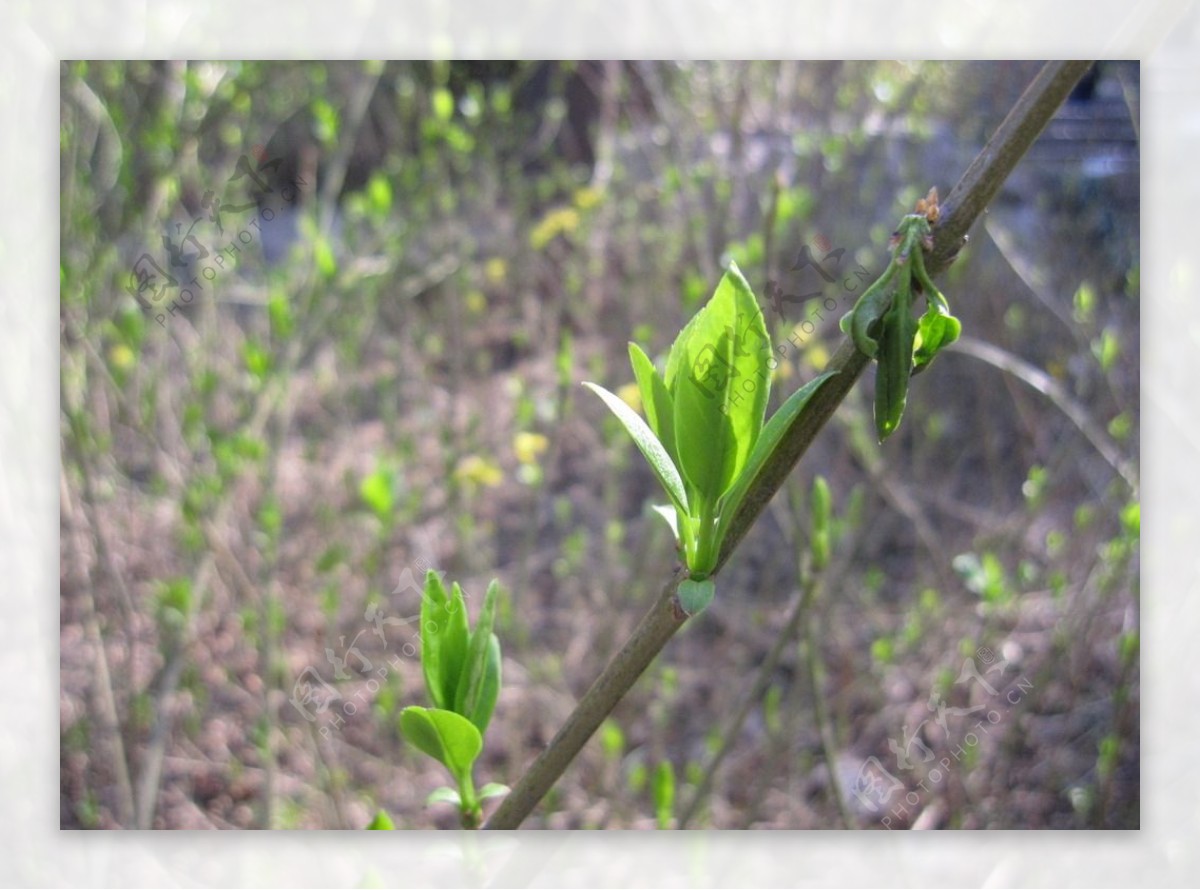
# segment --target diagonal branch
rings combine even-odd
[[[676,597],[676,591],[686,572],[678,568],[631,636],[593,684],[555,737],[536,759],[483,828],[488,829],[516,829],[550,789],[599,726],[687,618]],[[1087,61],[1047,62],[943,203],[938,225],[934,229],[934,247],[925,265],[932,277],[947,269],[966,240],[966,234],[1091,63]],[[832,358],[829,367],[835,374],[818,388],[754,480],[725,537],[716,569],[721,568],[871,361],[847,337]]]

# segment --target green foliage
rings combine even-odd
[[[607,719],[601,724],[600,731],[601,744],[607,758],[613,761],[619,761],[624,754],[625,746],[625,737],[619,725],[611,719]]]
[[[948,303],[925,271],[923,251],[932,248],[931,218],[936,219],[936,192],[931,192],[929,197],[918,202],[917,212],[904,216],[893,238],[892,258],[884,272],[862,295],[852,310],[842,318],[842,329],[851,335],[858,349],[877,363],[874,415],[879,442],[883,442],[897,429],[904,412],[910,375],[930,363],[940,350],[956,340],[961,332],[961,323],[950,313]],[[918,321],[913,317],[912,304],[918,289],[926,295],[926,311]]]
[[[966,553],[956,556],[953,561],[953,567],[963,579],[968,589],[982,598],[984,602],[992,604],[1004,604],[1009,602],[1014,592],[1003,565],[998,557],[993,552],[984,552],[981,557],[973,553]]]
[[[689,578],[681,582],[678,589],[678,598],[685,612],[690,615],[696,614],[703,610],[712,600],[715,592],[715,585],[710,577],[700,580]]]
[[[499,640],[492,631],[499,587],[498,582],[493,580],[486,592],[483,607],[475,628],[471,633],[466,659],[457,682],[453,710],[466,716],[483,734],[486,730],[496,703],[501,681],[501,661]]]
[[[687,436],[687,445],[675,455],[701,510],[717,502],[743,468],[761,430],[770,382],[766,367],[770,346],[759,306],[736,265],[731,265],[708,304],[700,311],[670,352],[673,358],[677,352],[682,366],[668,383],[674,403],[674,425],[679,437]],[[702,566],[693,570],[706,572],[711,568]]]
[[[619,419],[650,464],[672,504],[656,508],[681,542],[691,578],[679,588],[680,600],[688,614],[694,614],[710,603],[715,588],[707,579],[716,564],[722,540],[754,479],[809,399],[828,375],[817,378],[792,395],[764,427],[763,423],[770,385],[771,344],[758,303],[736,264],[730,265],[709,302],[688,322],[672,344],[662,376],[642,349],[632,342],[628,350],[647,422],[614,394],[593,383],[583,384],[596,393]]]
[[[675,463],[661,442],[641,418],[624,402],[614,394],[593,383],[583,383],[601,398],[623,425],[645,457],[678,511],[685,517],[690,515],[688,498],[684,488],[684,484]]]
[[[832,513],[832,498],[828,484],[823,476],[817,475],[813,482],[810,507],[811,521],[811,547],[813,568],[817,570],[824,569],[828,564],[831,547],[831,534],[830,529]]]
[[[674,813],[676,786],[676,779],[673,764],[665,760],[660,762],[655,770],[652,789],[657,824],[660,829],[670,828]]]
[[[764,416],[755,442],[747,429],[739,434],[723,410],[698,422],[728,422],[744,465],[712,505],[707,523],[701,509],[695,470],[727,471],[711,454],[680,454],[672,389],[712,355],[715,369],[760,344],[748,327],[674,354],[674,376],[664,372],[663,327],[685,305],[689,318],[715,295],[709,264],[695,260],[721,249],[736,257],[751,282],[767,276],[790,245],[819,231],[872,267],[881,252],[852,244],[858,212],[869,213],[884,184],[866,146],[820,120],[796,133],[792,143],[804,166],[828,164],[805,186],[774,185],[776,208],[761,233],[745,230],[742,216],[712,211],[712,200],[754,212],[755,196],[766,194],[762,170],[690,155],[757,79],[796,87],[767,99],[783,111],[793,96],[819,98],[810,71],[749,69],[745,84],[721,64],[682,71],[703,89],[677,91],[670,79],[652,87],[656,106],[668,110],[679,98],[698,112],[677,117],[680,128],[655,125],[637,160],[662,188],[648,188],[643,173],[631,174],[620,138],[599,204],[559,171],[512,175],[523,168],[499,156],[511,140],[522,151],[531,147],[515,120],[523,92],[504,84],[452,84],[443,65],[425,80],[412,64],[389,63],[380,91],[395,86],[389,108],[372,107],[365,122],[352,121],[333,67],[273,63],[64,63],[61,147],[63,164],[61,263],[64,510],[92,509],[81,528],[110,528],[111,559],[70,560],[64,536],[64,564],[96,565],[93,577],[104,645],[161,647],[221,625],[207,610],[222,610],[233,624],[227,676],[241,682],[232,666],[262,664],[263,703],[276,702],[282,688],[270,667],[282,659],[270,641],[287,641],[288,662],[320,663],[320,647],[358,629],[364,603],[386,607],[395,553],[413,545],[413,535],[436,529],[442,556],[471,566],[486,560],[493,541],[507,541],[513,514],[498,522],[491,502],[474,517],[463,508],[464,477],[448,481],[449,500],[440,500],[438,469],[415,465],[444,453],[449,477],[465,454],[494,455],[508,485],[511,467],[500,424],[473,425],[481,410],[470,397],[493,382],[497,417],[507,417],[509,405],[499,403],[518,384],[515,429],[548,432],[553,442],[544,465],[521,464],[523,473],[545,470],[536,498],[530,489],[492,491],[500,513],[527,495],[531,535],[558,583],[555,611],[568,603],[620,607],[625,591],[639,591],[662,532],[639,539],[616,474],[606,483],[581,476],[569,446],[579,441],[570,386],[586,366],[589,379],[603,380],[612,350],[598,347],[613,325],[627,319],[637,344],[628,348],[645,421],[667,455],[688,509],[677,509],[672,498],[655,507],[681,542],[688,535],[692,568],[703,567],[698,556],[719,553],[721,537],[785,432],[826,377],[808,383],[771,417]],[[336,197],[345,214],[327,235],[311,222],[336,206],[308,189],[299,208],[302,242],[287,263],[265,267],[262,251],[250,244],[228,261],[181,314],[167,315],[165,327],[126,293],[130,261],[142,249],[169,267],[157,245],[211,189],[215,197],[241,204],[245,179],[223,188],[239,159],[293,112],[302,111],[322,167],[377,116],[397,137],[363,188]],[[1071,526],[1071,508],[1032,517],[1029,512],[1060,506],[1073,469],[1032,409],[1022,415],[1047,434],[1034,451],[1048,469],[1030,473],[1031,492],[1021,527],[1046,541],[1028,556],[1006,550],[1001,532],[964,545],[972,522],[942,541],[949,554],[974,548],[979,570],[971,572],[979,591],[1003,598],[1011,584],[1051,591],[1064,614],[1077,608],[1077,590],[1093,584],[1111,601],[1137,584],[1119,571],[1135,557],[1139,524],[1137,503],[1082,503]],[[1073,344],[1110,386],[1095,386],[1095,379],[1076,380],[1066,357],[1032,349],[1055,332],[1043,324],[1042,307],[1006,293],[1001,309],[1011,342],[1028,343],[1030,359],[1055,375],[1122,446],[1137,444],[1138,402],[1118,384],[1137,366],[1137,329],[1113,310],[1110,291],[1123,285],[1136,300],[1140,273],[1135,252],[1123,256],[1116,276],[1086,265],[1086,254],[1069,284],[1066,311],[1088,326]],[[904,608],[927,578],[929,559],[910,573],[906,553],[874,546],[831,601],[832,625],[849,615],[863,632],[831,636],[830,644],[864,647],[908,673],[913,666],[899,663],[918,643],[935,650],[947,627],[962,628],[955,610],[973,609],[972,598],[925,591],[919,608]],[[507,648],[524,636],[535,649],[558,641],[544,638],[547,615],[501,596],[487,634],[484,599],[474,633],[469,630],[452,694],[442,676],[435,684],[440,706],[390,671],[370,706],[378,725],[393,734],[408,701],[454,714],[481,733],[488,728],[500,682],[498,633]],[[980,454],[963,407],[974,396],[969,378],[938,408],[945,448],[917,443],[884,472],[903,473],[912,467],[914,485],[951,482],[952,498],[980,494],[1004,535],[1013,525],[1002,500],[1021,480]],[[613,767],[576,770],[577,787],[559,800],[574,800],[579,790],[637,798],[645,808],[659,769],[655,731],[677,740],[694,693],[694,672],[682,671],[677,701],[647,717],[622,714],[628,739],[615,722],[603,724],[597,754]],[[836,490],[848,493],[845,509],[822,529],[819,483],[810,494],[813,566],[824,563],[827,537],[835,545],[846,530],[870,532],[862,511],[879,506],[874,487],[847,484],[853,461],[829,465]],[[117,790],[104,757],[84,758],[91,778],[64,766],[64,809],[91,827],[112,824]],[[116,707],[120,724],[131,729],[129,763],[136,789],[144,760],[139,754],[163,697],[145,675],[140,682],[116,661]],[[298,454],[313,468],[340,464],[340,446],[372,440],[363,423],[384,422],[387,441],[396,443],[366,474],[350,477],[343,497],[321,497],[319,472],[296,474],[293,459]],[[240,585],[220,584],[215,597],[192,585],[209,557],[209,531],[240,527],[247,533],[228,538],[234,559],[250,572],[253,590],[289,590],[289,597],[246,598]],[[846,77],[865,77],[886,108],[919,108],[932,90],[915,90],[895,72],[852,63],[828,79],[840,105],[854,106],[855,90]],[[383,779],[376,759],[345,758],[342,766],[307,776],[314,791],[375,799]],[[208,676],[207,647],[190,648],[183,687],[192,671],[192,726],[220,716],[229,698],[200,678]],[[915,306],[914,371],[947,342],[951,329],[938,302]],[[66,751],[104,741],[93,713],[96,697],[64,671],[63,698],[88,704],[88,711],[64,727]],[[253,713],[243,722],[258,746],[250,756],[289,756],[293,736]],[[860,317],[859,336],[886,340],[882,317],[895,307],[897,276],[872,291],[878,309]],[[576,482],[602,492],[612,516],[602,554],[590,505],[562,484]],[[1123,669],[1135,673],[1125,684],[1136,692],[1138,634],[1136,628],[1103,639]],[[792,725],[792,685],[772,686],[763,708],[770,728]],[[986,271],[994,250],[963,252],[945,280]],[[679,598],[696,611],[713,596],[713,575],[687,580]],[[289,802],[264,785],[261,799],[237,809],[255,813],[275,811],[274,825]],[[731,631],[764,630],[769,599],[741,613]],[[881,608],[903,608],[900,627],[873,645]],[[224,242],[209,223],[195,231],[214,253],[235,237],[227,216]],[[120,162],[106,185],[104,130],[112,127]],[[942,532],[940,501],[917,487],[918,501]],[[754,648],[721,646],[731,670],[756,655]],[[554,96],[540,137],[563,125],[561,99]],[[111,588],[123,566],[131,583],[132,611]],[[971,613],[982,620],[981,639],[994,640],[1002,630],[989,624],[994,609]],[[752,564],[778,578],[778,558],[790,569],[792,552]],[[562,660],[555,655],[541,670],[539,682],[556,683]],[[596,788],[597,776],[628,776],[629,789]],[[462,808],[465,797],[445,786],[429,797]],[[520,758],[520,739],[497,745],[496,757]],[[159,582],[147,586],[138,565],[159,565]],[[1137,755],[1126,730],[1117,729],[1123,756]],[[964,446],[963,461],[943,462],[946,448]],[[87,106],[72,91],[78,81],[95,95]],[[619,128],[640,127],[623,107],[616,119]],[[708,428],[683,432],[684,442],[709,439]],[[541,564],[523,554],[504,553],[512,565]],[[1101,552],[1104,570],[1087,574],[1093,553]],[[843,732],[853,733],[857,709],[846,712]],[[799,367],[824,367],[806,350]],[[923,124],[919,112],[890,122]],[[623,819],[621,801],[601,810]],[[628,447],[613,456],[626,464],[635,457]],[[474,798],[504,791],[486,784]],[[382,811],[372,829],[392,826]],[[504,212],[496,216],[494,194],[503,196]],[[482,243],[459,232],[488,232]],[[709,643],[700,637],[681,642],[690,648]],[[819,301],[795,309],[808,317]],[[795,386],[782,372],[775,386]],[[861,212],[844,204],[862,197]]]
[[[367,826],[367,830],[395,830],[395,825],[387,812],[380,808]]]
[[[482,748],[482,737],[478,730],[469,720],[454,712],[440,709],[428,709],[418,706],[410,706],[402,711],[400,718],[401,729],[408,741],[420,750],[443,764],[460,783],[470,778],[470,771]]]
[[[487,590],[479,617],[473,630],[469,626],[464,595],[456,581],[448,594],[439,575],[432,570],[427,572],[420,617],[421,660],[427,694],[434,708],[411,706],[400,712],[399,726],[406,739],[418,749],[443,764],[455,779],[459,790],[446,789],[450,794],[435,792],[436,800],[454,802],[459,806],[464,827],[476,827],[481,817],[480,801],[506,792],[506,787],[490,783],[477,795],[474,789],[472,771],[497,700],[501,679],[501,654],[499,641],[493,630],[499,592],[499,581],[493,580]]]
[[[173,636],[181,632],[193,607],[193,590],[191,581],[186,578],[176,578],[159,584],[156,597],[156,615],[160,627],[165,635]]]
[[[393,518],[395,478],[395,473],[390,468],[380,467],[364,478],[360,486],[360,495],[367,506],[385,526],[390,526]]]
[[[428,695],[436,708],[453,708],[467,655],[469,640],[468,620],[462,591],[456,581],[452,587],[452,593],[448,596],[438,574],[431,569],[427,574],[425,590],[420,614],[422,665]]]

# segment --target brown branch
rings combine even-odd
[[[674,595],[685,573],[678,568],[628,641],[612,659],[546,749],[536,759],[483,828],[488,829],[513,829],[519,826],[566,769],[590,737],[687,618]],[[1089,62],[1049,62],[1044,66],[944,202],[934,234],[935,244],[926,265],[930,275],[938,275],[952,262],[966,240],[966,234],[1091,63]],[[722,566],[836,410],[870,361],[847,337],[829,363],[834,375],[819,387],[763,467],[748,492],[725,537],[716,569]]]

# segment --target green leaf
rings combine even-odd
[[[314,262],[320,276],[326,280],[332,279],[337,271],[337,263],[329,240],[323,236],[318,236],[313,244]]]
[[[770,341],[760,307],[750,287],[736,264],[731,262],[718,290],[722,287],[732,290],[736,311],[736,325],[733,332],[733,363],[736,370],[732,383],[729,409],[738,446],[735,474],[744,467],[761,433],[770,392],[771,376],[769,363],[772,356]]]
[[[675,421],[681,472],[698,498],[693,511],[705,502],[714,503],[734,477],[737,453],[733,424],[726,409],[727,386],[710,375],[729,365],[732,354],[730,337],[718,329],[709,329],[698,327],[684,353],[686,370],[679,374],[674,395]]]
[[[913,363],[913,345],[918,325],[911,312],[911,278],[902,271],[899,286],[892,304],[883,320],[877,362],[874,415],[878,437],[881,443],[895,431],[903,415]]]
[[[487,665],[482,688],[478,702],[470,719],[479,723],[482,732],[489,723],[497,701],[501,683],[501,649],[499,640],[496,634],[492,632],[489,636],[487,655]]]
[[[394,496],[395,474],[390,469],[381,467],[364,478],[360,486],[360,495],[365,503],[385,525],[391,521],[394,503]]]
[[[367,830],[395,830],[395,826],[389,815],[383,809],[379,809],[371,821],[366,827]]]
[[[253,377],[259,380],[263,379],[270,371],[273,363],[271,353],[261,345],[253,341],[248,341],[243,346],[242,353],[247,369]]]
[[[426,805],[431,805],[437,803],[450,803],[457,807],[461,807],[461,797],[457,789],[446,786],[440,786],[428,795],[426,799]]]
[[[1102,370],[1106,372],[1110,371],[1120,355],[1120,342],[1115,332],[1110,328],[1105,328],[1098,339],[1092,341],[1091,347],[1093,354],[1099,363]]]
[[[813,533],[810,543],[810,548],[813,568],[819,571],[825,568],[829,562],[831,550],[830,535],[827,528]]]
[[[401,712],[399,720],[401,730],[407,740],[417,748],[445,765],[461,786],[470,779],[471,768],[482,749],[482,737],[478,730],[469,720],[451,711],[410,706]]]
[[[506,785],[498,783],[488,783],[483,786],[478,795],[479,800],[483,800],[504,795],[509,793],[511,789]]]
[[[670,761],[661,761],[655,771],[653,783],[653,792],[657,822],[660,829],[669,828],[674,810],[675,791],[676,783],[674,769]]]
[[[818,474],[813,480],[810,506],[811,526],[815,533],[828,530],[832,511],[832,501],[830,489],[826,480],[823,476]]]
[[[584,381],[584,385],[600,397],[621,422],[645,457],[669,496],[684,513],[688,513],[688,500],[679,471],[662,444],[638,414],[617,396],[597,384]]]
[[[698,313],[688,341],[680,348],[681,362],[674,371],[675,433],[682,472],[702,500],[714,504],[725,493],[747,461],[761,431],[769,386],[770,345],[758,304],[736,265],[731,263],[708,304]]]
[[[650,428],[663,446],[678,468],[678,456],[674,428],[674,408],[672,398],[665,384],[645,352],[635,343],[630,342],[629,347],[630,359],[641,396],[644,411]]]
[[[274,334],[283,339],[289,337],[294,327],[294,322],[288,292],[280,290],[272,293],[268,301],[268,315],[271,322],[271,329]]]
[[[663,505],[652,505],[651,508],[653,512],[662,517],[669,526],[677,539],[679,538],[679,530],[676,509],[671,505],[665,504]]]
[[[685,352],[687,345],[705,313],[707,309],[707,304],[690,319],[677,336],[669,352],[664,373],[664,383],[670,395],[674,398],[677,391],[677,386],[680,372],[686,363]]]
[[[465,666],[460,676],[454,702],[454,711],[468,718],[482,734],[486,731],[498,694],[500,682],[500,662],[499,641],[492,632],[499,586],[498,581],[493,580],[487,590],[481,611],[475,627],[471,634]]]
[[[433,90],[431,94],[431,99],[434,115],[438,120],[447,121],[452,117],[455,106],[455,102],[453,94],[449,90],[444,87],[438,87]]]
[[[448,597],[440,577],[431,569],[427,574],[421,609],[421,660],[428,694],[435,707],[449,709],[453,707],[459,681],[467,655],[469,640],[466,610],[461,589],[457,583],[453,584],[452,595]]]
[[[892,262],[882,276],[869,286],[856,303],[852,310],[841,319],[840,326],[843,331],[850,334],[858,350],[869,357],[876,358],[879,344],[873,332],[877,323],[882,319],[892,303],[893,293],[892,280],[895,275],[896,265]]]
[[[688,578],[680,583],[677,592],[680,604],[687,615],[692,616],[697,614],[709,605],[715,595],[715,582],[710,578],[699,580]]]
[[[390,211],[392,203],[392,188],[386,176],[377,173],[370,179],[367,189],[367,194],[373,210],[378,216],[383,217]]]
[[[795,391],[771,417],[764,427],[744,468],[722,501],[719,511],[721,519],[722,533],[736,514],[746,493],[769,456],[775,449],[790,426],[822,384],[836,373],[827,372],[810,381]]]
[[[916,346],[913,356],[914,368],[919,369],[930,363],[941,349],[958,339],[961,332],[961,323],[936,302],[931,300],[928,305],[927,310],[920,318],[915,342]]]
[[[813,481],[810,503],[811,529],[810,549],[813,568],[819,571],[828,566],[831,550],[831,540],[830,525],[832,513],[832,502],[831,493],[827,482],[823,476],[818,474]]]

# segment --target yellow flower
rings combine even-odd
[[[630,383],[617,388],[616,395],[620,398],[634,410],[639,411],[642,406],[642,401],[639,386],[635,383]]]
[[[488,283],[494,286],[502,284],[505,280],[507,273],[507,262],[504,258],[498,257],[493,257],[486,261],[484,267],[484,274]]]
[[[474,314],[480,314],[486,310],[487,306],[487,301],[485,296],[480,290],[472,289],[466,293],[465,300],[468,311]]]
[[[574,192],[573,201],[576,207],[581,210],[587,210],[596,205],[602,200],[603,194],[600,189],[590,186],[586,186]]]
[[[536,250],[541,250],[559,234],[568,234],[574,231],[579,225],[579,215],[576,210],[566,207],[561,207],[549,211],[533,229],[530,235],[531,246]]]
[[[121,371],[125,371],[131,368],[136,362],[136,357],[132,349],[128,346],[124,344],[115,344],[110,348],[109,357],[111,364],[117,369]]]
[[[454,472],[455,479],[462,482],[491,487],[498,485],[503,479],[503,475],[499,467],[492,461],[477,455],[469,455],[460,460]]]
[[[532,464],[536,463],[538,456],[545,452],[549,443],[547,437],[541,434],[526,432],[518,432],[514,438],[513,447],[519,461],[523,464]]]
[[[815,342],[805,351],[805,357],[810,365],[818,372],[823,371],[828,364],[830,356],[827,349],[821,343]]]

